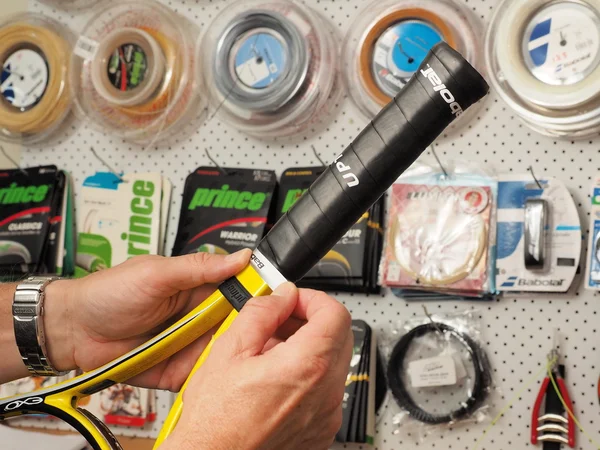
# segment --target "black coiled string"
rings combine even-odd
[[[486,397],[491,380],[486,355],[479,345],[469,336],[444,323],[433,322],[418,326],[402,337],[393,349],[388,365],[388,381],[389,387],[398,405],[408,413],[413,419],[432,425],[451,423],[473,414],[480,406]],[[404,361],[411,344],[414,340],[431,333],[440,333],[453,336],[470,354],[474,368],[474,381],[471,396],[460,402],[460,407],[446,415],[435,415],[428,412],[419,407],[410,395],[402,378],[404,371]]]

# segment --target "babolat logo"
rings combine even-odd
[[[251,256],[251,260],[258,269],[263,269],[265,265],[264,264],[254,253]]]
[[[420,71],[422,75],[428,79],[433,86],[433,90],[439,93],[440,95],[449,106],[453,114],[458,117],[463,113],[463,109],[456,100],[454,96],[442,81],[438,75],[431,66],[427,64],[428,69]]]
[[[563,285],[565,279],[544,280],[536,279],[520,279],[514,276],[508,278],[500,287],[514,287],[515,285],[519,286],[540,287],[559,287]]]
[[[267,198],[267,194],[260,192],[241,191],[231,190],[229,185],[224,185],[219,189],[212,189],[200,188],[196,190],[192,199],[188,207],[189,210],[194,210],[199,207],[206,207],[243,210],[258,211],[262,208]]]
[[[39,203],[45,200],[49,189],[49,185],[31,186],[24,187],[22,186],[18,186],[17,183],[12,183],[9,187],[0,189],[0,204],[7,205],[12,204],[16,204]]]

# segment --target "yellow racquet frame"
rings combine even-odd
[[[122,383],[143,372],[176,353],[223,321],[221,325],[191,372],[190,377],[205,361],[212,347],[214,340],[229,328],[237,313],[221,291],[217,290],[186,316],[152,339],[126,354],[95,370],[59,384],[23,395],[0,399],[0,420],[30,414],[50,414],[68,423],[84,436],[94,450],[122,450],[121,446],[105,424],[86,410],[78,407],[79,400],[118,383]],[[234,278],[253,296],[270,295],[271,289],[254,267],[249,265]],[[181,390],[165,422],[155,445],[155,449],[164,441],[173,430],[179,419],[183,406],[182,396],[189,379],[187,380]]]

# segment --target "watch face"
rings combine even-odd
[[[600,16],[597,12],[582,4],[569,1],[562,1],[543,8],[535,14],[526,27],[523,39],[523,55],[526,66],[537,79],[549,85],[572,85],[587,78],[600,64]]]
[[[47,88],[49,77],[49,72],[48,67],[42,53],[31,49],[19,49],[10,54],[3,64],[2,71],[0,78],[0,92],[5,101],[14,107],[24,111],[36,105],[42,98]]]
[[[391,97],[397,95],[417,69],[431,48],[443,40],[441,33],[430,23],[420,20],[405,20],[390,27],[381,35],[375,44],[372,65],[373,74],[380,89]]]

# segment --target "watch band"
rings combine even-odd
[[[60,372],[55,369],[47,357],[44,323],[44,310],[45,288],[58,277],[30,277],[18,285],[14,294],[12,310],[16,343],[24,363],[32,375],[45,376],[52,376],[63,375],[68,372]]]

